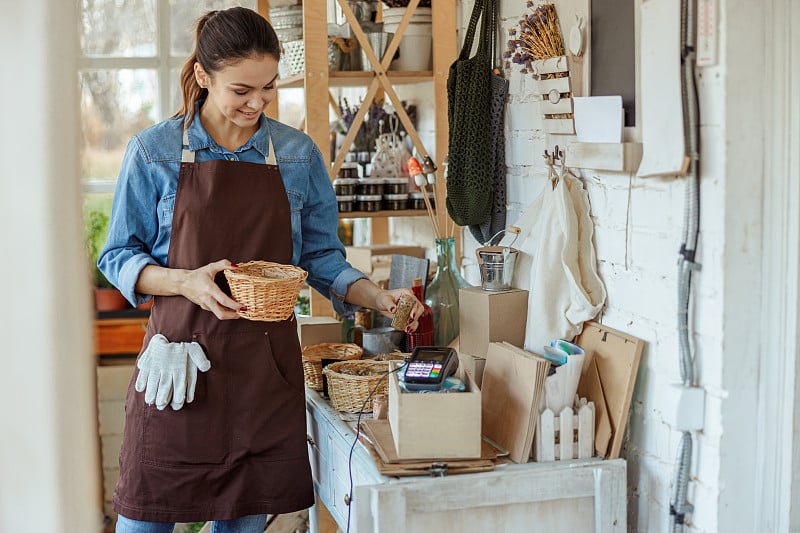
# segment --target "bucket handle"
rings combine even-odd
[[[508,245],[508,247],[512,246],[521,232],[521,228],[514,226],[508,226],[510,227],[501,230],[494,234],[484,245],[487,246],[493,246],[493,243],[497,237],[503,234],[510,233],[514,234],[512,241]]]

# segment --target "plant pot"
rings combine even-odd
[[[97,311],[110,311],[123,310],[129,307],[128,302],[118,289],[112,288],[95,288],[95,302]]]

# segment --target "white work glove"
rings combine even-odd
[[[169,403],[174,411],[181,409],[185,402],[191,403],[194,398],[198,369],[203,372],[208,371],[211,365],[200,345],[195,342],[180,342],[170,343],[162,334],[157,334],[152,337],[150,342],[136,364],[140,371],[135,384],[135,391],[145,393],[145,402],[149,405],[155,404],[158,409],[163,410]]]

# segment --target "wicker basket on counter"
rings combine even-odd
[[[233,298],[247,309],[239,312],[240,316],[247,319],[259,321],[281,321],[291,317],[301,288],[308,274],[307,272],[296,266],[263,261],[252,261],[244,263],[240,263],[235,270],[227,269],[223,271],[230,287]]]
[[[337,411],[358,412],[371,413],[373,408],[371,401],[366,401],[370,395],[388,394],[388,382],[389,362],[366,360],[355,360],[351,361],[341,361],[329,364],[323,370],[328,382],[328,393],[333,406]]]
[[[302,349],[302,362],[305,384],[310,388],[317,391],[321,391],[323,387],[322,359],[335,359],[340,361],[349,360],[360,359],[363,352],[362,348],[355,344],[349,343],[323,343],[319,344],[307,346]]]

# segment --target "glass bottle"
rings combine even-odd
[[[416,298],[423,303],[423,312],[418,319],[418,326],[415,332],[407,334],[406,341],[405,352],[411,352],[417,346],[434,346],[434,326],[433,313],[431,308],[428,304],[424,303],[423,287],[421,278],[414,278],[412,285],[412,290]]]
[[[438,265],[436,272],[426,291],[425,303],[429,305],[433,311],[434,327],[434,345],[439,346],[448,346],[459,334],[459,289],[471,286],[460,274],[456,263],[455,250],[455,241],[453,237],[435,239]]]

